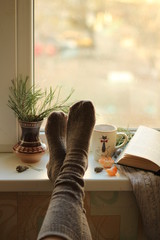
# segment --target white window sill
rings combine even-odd
[[[52,191],[52,185],[47,176],[46,166],[49,157],[47,153],[44,155],[41,161],[35,164],[32,164],[32,166],[38,169],[41,169],[41,171],[37,171],[31,168],[30,168],[24,172],[19,173],[15,170],[18,165],[28,165],[23,163],[12,153],[0,153],[0,192],[15,192],[24,191],[22,192],[31,191]],[[127,177],[118,172],[115,177],[109,177],[104,170],[100,173],[95,173],[94,168],[100,165],[94,161],[91,152],[89,155],[89,165],[84,177],[85,181],[85,190],[88,191],[132,191],[132,187]]]

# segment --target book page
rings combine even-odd
[[[140,126],[137,130],[135,134],[130,141],[127,146],[122,155],[122,158],[124,154],[128,154],[136,156],[150,160],[154,162],[158,165],[160,166],[160,132],[151,128],[146,127],[144,126]]]

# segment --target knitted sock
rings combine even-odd
[[[54,183],[56,178],[59,173],[60,169],[62,165],[66,154],[65,145],[66,130],[67,122],[67,116],[62,112],[53,112],[48,118],[47,123],[45,129],[49,150],[50,158],[48,163],[47,164],[47,173],[50,180]]]
[[[67,142],[66,140],[67,148],[66,155],[61,171],[61,176],[66,174],[71,174],[70,177],[71,178],[75,181],[75,185],[79,184],[78,188],[79,187],[84,186],[83,176],[88,165],[88,152],[90,139],[91,135],[95,122],[95,115],[94,108],[91,102],[87,101],[80,101],[72,106],[70,110],[69,115],[67,127]],[[55,183],[57,184],[60,182],[58,181]],[[69,179],[69,183],[70,185],[70,181]]]
[[[92,239],[90,231],[86,217],[83,207],[84,187],[84,183],[83,176],[87,167],[88,163],[87,159],[88,153],[89,143],[91,135],[95,122],[95,115],[94,108],[91,102],[81,101],[72,106],[70,110],[67,128],[67,147],[66,156],[64,161],[60,172],[57,178],[55,183],[55,187],[53,191],[51,200],[41,230],[39,234],[38,239],[49,236],[58,236],[63,237],[68,240],[90,240]]]

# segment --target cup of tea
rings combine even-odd
[[[126,134],[122,132],[117,132],[117,127],[113,125],[103,124],[98,124],[100,125],[95,125],[93,132],[92,137],[91,145],[94,157],[94,158],[97,162],[102,156],[108,157],[112,157],[112,156],[116,150],[117,149],[123,147],[127,142],[128,138]],[[124,140],[123,143],[117,146],[116,145],[117,137],[119,137],[122,136]]]

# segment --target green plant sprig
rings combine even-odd
[[[126,134],[128,138],[126,145],[128,142],[129,142],[132,137],[133,137],[134,133],[128,129],[119,127],[117,130],[117,132],[121,132],[126,133]],[[117,137],[116,146],[117,146],[123,143],[124,139],[124,137],[122,136],[118,138]]]
[[[9,89],[10,92],[8,102],[8,107],[12,109],[14,111],[17,118],[22,121],[30,121],[28,122],[40,121],[47,117],[52,111],[62,111],[66,113],[67,113],[72,103],[68,103],[68,101],[73,93],[74,91],[75,90],[71,90],[68,96],[62,100],[60,100],[60,97],[61,87],[57,87],[53,90],[51,86],[48,93],[47,90],[43,91],[40,89],[36,89],[35,84],[28,88],[28,76],[23,80],[21,76],[15,80],[15,79],[11,80],[12,85]]]

